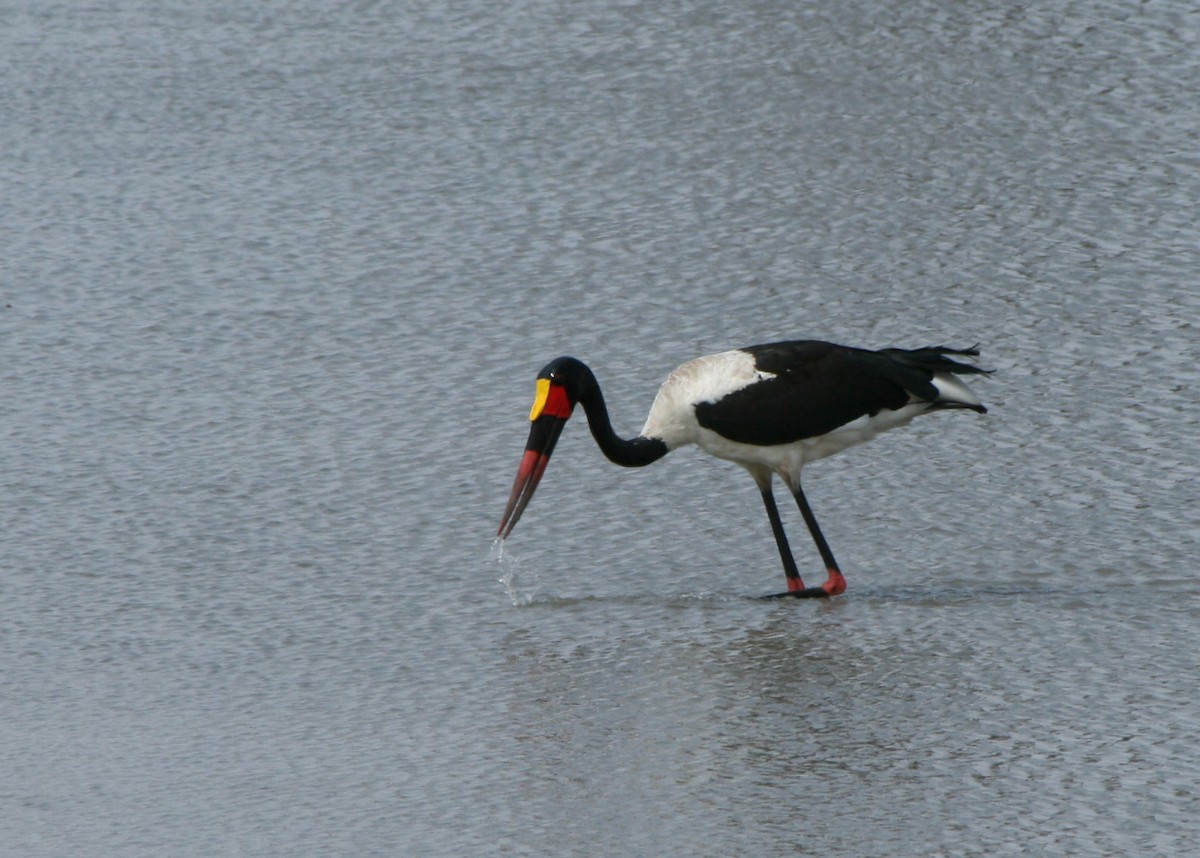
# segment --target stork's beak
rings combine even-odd
[[[537,392],[530,416],[532,424],[526,447],[497,535],[500,539],[506,539],[517,523],[539,484],[563,427],[570,416],[573,405],[565,387],[554,383],[548,378],[539,378],[537,382]]]

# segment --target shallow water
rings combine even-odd
[[[766,4],[705,10],[674,4],[383,4],[220,4],[25,4],[0,13],[4,260],[0,264],[0,700],[0,844],[18,855],[847,855],[1192,855],[1200,845],[1196,642],[1200,463],[1195,135],[1200,132],[1198,24],[1176,4],[1019,7]],[[668,370],[699,353],[795,336],[870,346],[980,343],[994,376],[973,382],[990,414],[937,414],[808,469],[805,488],[849,580],[848,594],[825,604],[758,601],[784,584],[755,485],[737,468],[685,449],[640,472],[611,468],[581,425],[569,425],[538,494],[498,559],[491,543],[523,446],[535,371],[559,353],[594,365],[620,431],[634,433]],[[780,500],[802,571],[821,574],[798,514]]]

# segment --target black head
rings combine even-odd
[[[525,451],[497,535],[505,539],[515,526],[541,479],[562,429],[577,403],[596,382],[589,368],[579,360],[569,357],[560,357],[546,365],[538,374],[535,398],[530,414],[531,428]]]

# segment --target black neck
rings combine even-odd
[[[599,384],[589,370],[578,402],[584,406],[591,432],[601,450],[611,462],[627,467],[640,467],[648,465],[663,457],[668,451],[668,447],[661,439],[640,436],[629,439],[621,439],[613,429]]]

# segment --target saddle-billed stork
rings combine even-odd
[[[561,431],[576,404],[582,404],[592,433],[602,452],[614,463],[629,467],[647,466],[675,448],[694,443],[711,455],[735,462],[750,471],[761,493],[784,568],[789,590],[779,595],[803,598],[835,596],[845,591],[846,583],[800,486],[801,467],[907,423],[920,414],[945,409],[965,409],[987,413],[979,398],[956,376],[991,372],[949,356],[978,357],[978,347],[960,349],[938,346],[910,350],[891,348],[875,351],[816,341],[790,341],[748,347],[695,358],[674,370],[659,389],[639,436],[626,440],[615,435],[598,382],[590,368],[575,358],[561,357],[546,365],[538,375],[529,439],[497,535],[506,540],[523,513],[541,479]],[[806,588],[797,569],[772,492],[772,478],[779,473],[793,495],[827,569],[828,579],[820,586]]]

